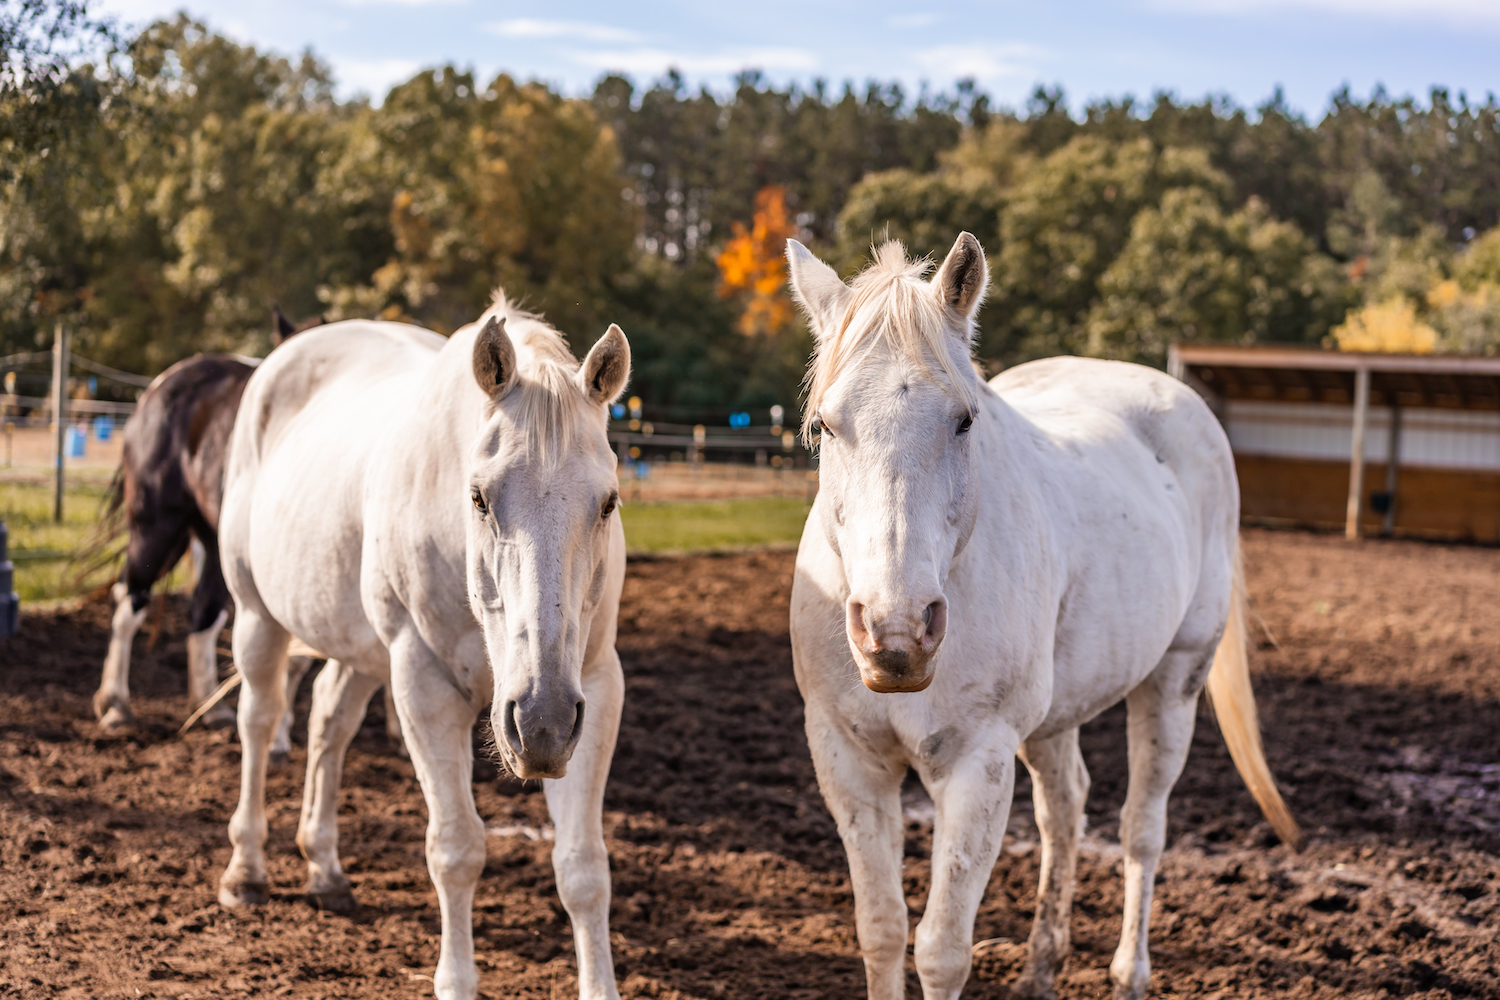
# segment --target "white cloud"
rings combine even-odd
[[[528,19],[522,18],[484,25],[487,31],[505,38],[556,39],[602,43],[635,42],[642,37],[636,32],[607,25],[587,22]]]
[[[339,0],[343,5],[353,7],[368,7],[385,6],[408,7],[462,4],[467,0]]]
[[[360,93],[368,94],[376,104],[381,103],[389,89],[396,84],[409,80],[423,65],[413,60],[398,58],[374,59],[351,59],[331,58],[331,62],[340,92],[349,95]]]
[[[1358,19],[1414,20],[1437,21],[1450,24],[1500,23],[1500,4],[1492,0],[1150,0],[1149,7],[1183,13],[1245,15],[1275,12],[1299,11],[1339,14]]]
[[[620,71],[637,75],[652,75],[673,68],[692,75],[726,75],[750,68],[772,71],[803,73],[815,71],[819,65],[818,58],[809,50],[787,47],[773,47],[733,49],[715,53],[674,52],[666,49],[642,47],[629,49],[601,50],[573,50],[566,53],[567,57],[576,63],[600,71]]]
[[[982,81],[1031,77],[1037,75],[1036,62],[1046,53],[1037,47],[1022,43],[1002,43],[978,42],[938,46],[918,50],[913,57],[918,66],[931,75],[946,79],[972,77]]]
[[[894,28],[920,28],[933,26],[943,20],[941,15],[934,13],[914,13],[916,14],[896,15],[886,18],[887,25]]]

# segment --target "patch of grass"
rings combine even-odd
[[[642,552],[726,550],[768,544],[797,544],[811,506],[801,498],[761,497],[710,501],[638,501],[625,503],[620,507],[628,550]]]
[[[63,522],[59,524],[52,521],[53,489],[51,482],[38,476],[16,475],[0,481],[0,515],[9,529],[9,553],[15,567],[15,588],[24,603],[74,596],[114,580],[121,566],[118,561],[95,572],[75,587],[74,579],[79,569],[70,558],[90,540],[108,490],[109,474],[94,473],[70,474],[66,484]],[[188,559],[165,580],[166,587],[179,588],[188,583]]]

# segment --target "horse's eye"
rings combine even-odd
[[[481,513],[485,513],[487,510],[485,499],[481,491],[474,488],[471,492],[471,500],[475,508]]]
[[[961,435],[965,434],[971,429],[973,422],[973,416],[966,414],[959,423],[956,434]]]
[[[601,519],[608,519],[617,508],[619,498],[617,493],[612,493],[606,500],[601,509]]]
[[[833,434],[826,424],[822,420],[820,415],[815,415],[813,419],[811,427],[814,434],[818,434],[825,435],[829,438],[834,438]]]

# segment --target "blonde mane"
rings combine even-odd
[[[825,393],[859,355],[882,339],[910,359],[919,370],[948,393],[957,396],[972,413],[979,404],[973,378],[963,378],[949,351],[951,315],[932,292],[925,278],[933,265],[929,258],[909,260],[903,243],[893,240],[873,249],[874,261],[851,281],[852,294],[837,330],[819,346],[811,361],[805,383],[807,397],[802,426],[804,437],[810,437],[814,419]],[[972,344],[973,328],[971,321],[965,331],[966,344]],[[947,380],[938,379],[939,369]]]
[[[581,416],[586,415],[590,405],[576,379],[580,365],[561,333],[546,322],[542,315],[526,311],[509,301],[502,289],[497,289],[491,306],[475,324],[481,326],[492,316],[504,319],[506,332],[514,345],[517,361],[517,383],[506,397],[508,405],[515,401],[517,422],[525,428],[528,454],[546,464],[552,464],[572,451],[574,431]]]

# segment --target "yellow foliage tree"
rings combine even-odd
[[[1383,302],[1366,306],[1350,312],[1343,323],[1333,328],[1332,333],[1341,351],[1379,353],[1403,353],[1426,354],[1434,351],[1438,338],[1437,330],[1418,320],[1414,304],[1404,296],[1399,295]]]
[[[797,233],[797,227],[788,219],[783,186],[771,185],[756,194],[754,215],[749,230],[740,221],[732,224],[733,235],[716,259],[720,274],[719,295],[726,298],[749,293],[739,323],[739,330],[747,336],[774,335],[790,325],[793,315],[792,305],[785,288],[787,278],[784,256],[786,241]]]

